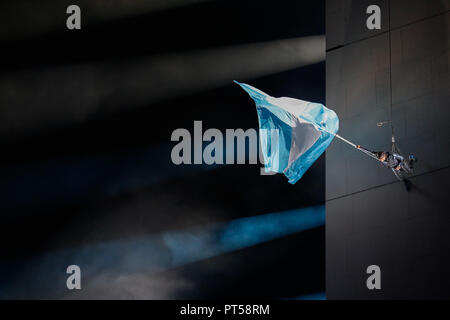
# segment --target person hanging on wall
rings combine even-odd
[[[386,151],[379,151],[373,152],[363,148],[359,145],[357,145],[357,149],[363,149],[371,153],[384,165],[398,172],[402,172],[408,174],[412,173],[413,169],[414,163],[417,162],[417,158],[413,155],[410,155],[407,160],[401,155],[397,153],[393,153]]]

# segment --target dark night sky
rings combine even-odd
[[[193,232],[195,238],[213,225],[231,226],[236,220],[251,224],[260,216],[324,204],[324,155],[320,158],[297,184],[291,186],[283,175],[259,176],[259,165],[209,166],[175,166],[170,162],[171,132],[180,127],[193,131],[193,120],[203,120],[203,128],[258,128],[254,104],[250,98],[227,77],[248,74],[243,80],[275,96],[287,96],[321,103],[325,103],[325,64],[321,62],[305,66],[294,61],[285,68],[277,54],[278,40],[320,35],[325,34],[324,1],[212,1],[208,1],[156,11],[142,9],[106,19],[101,5],[95,6],[96,14],[82,11],[91,1],[80,1],[84,23],[81,31],[65,30],[65,0],[53,5],[44,0],[34,12],[41,17],[22,25],[16,22],[25,18],[23,5],[1,5],[11,13],[5,23],[13,30],[8,36],[0,33],[0,44],[3,56],[0,66],[1,195],[0,208],[1,222],[0,298],[210,298],[243,297],[289,298],[325,291],[324,225],[297,232],[281,232],[279,236],[229,251],[206,248],[214,253],[180,264],[166,263],[168,235]],[[261,42],[275,47],[273,58],[263,62],[270,69],[260,70],[243,60],[243,70],[233,71],[236,65],[230,60],[230,71],[218,66],[208,58],[208,51],[230,47],[242,49],[247,45]],[[174,88],[158,79],[179,79],[186,75],[176,69],[152,67],[147,80],[145,71],[148,65],[175,55],[182,66],[188,54],[205,79],[211,78],[212,86],[201,83],[190,92],[189,82],[196,84],[196,77],[179,82]],[[78,262],[83,272],[84,291],[68,293],[65,289],[65,267]],[[216,72],[225,74],[219,82],[214,82]],[[160,268],[153,269],[156,260],[163,261]],[[205,60],[195,58],[205,51]],[[207,240],[208,246],[218,239]]]

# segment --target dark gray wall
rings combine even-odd
[[[392,118],[401,152],[415,154],[419,159],[412,181],[412,189],[407,193],[403,184],[397,181],[390,171],[382,167],[372,159],[335,139],[326,152],[326,283],[328,299],[379,298],[450,298],[450,213],[449,209],[450,165],[449,47],[450,41],[450,1],[409,1],[405,0],[359,1],[328,0],[326,13],[327,31],[327,106],[335,110],[340,118],[340,135],[373,150],[390,149],[390,128],[375,126],[378,121]],[[371,31],[366,28],[366,7],[371,4],[377,4],[381,7],[382,30]],[[372,264],[381,266],[381,290],[368,290],[366,286],[366,267]],[[392,117],[390,103],[390,79],[392,79]],[[392,58],[391,68],[389,62],[389,54]],[[389,32],[392,40],[389,47]]]

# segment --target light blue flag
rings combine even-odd
[[[335,112],[318,103],[314,103],[286,97],[275,98],[249,85],[235,81],[246,91],[255,102],[259,121],[260,144],[264,158],[266,172],[273,172],[284,173],[292,184],[298,181],[315,161],[328,147],[338,130],[339,120]]]

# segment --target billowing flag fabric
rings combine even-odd
[[[264,159],[266,172],[272,171],[284,174],[292,185],[299,180],[314,162],[328,147],[338,130],[339,121],[335,112],[320,104],[287,97],[274,98],[249,85],[235,81],[246,91],[255,102],[258,114],[260,143]]]

